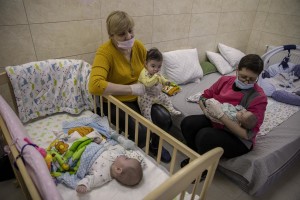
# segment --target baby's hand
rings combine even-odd
[[[80,193],[86,193],[87,191],[87,187],[84,185],[78,185],[76,189],[77,192]]]
[[[172,82],[169,81],[165,82],[166,87],[167,86],[170,86],[172,84],[170,83]]]
[[[102,144],[101,143],[103,139],[100,137],[96,137],[92,140],[96,143],[98,144]]]

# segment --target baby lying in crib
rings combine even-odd
[[[87,145],[80,158],[78,170],[74,173],[65,172],[56,178],[70,188],[76,189],[77,193],[86,193],[94,188],[99,187],[107,183],[113,179],[115,179],[124,186],[135,186],[142,180],[143,174],[143,169],[146,165],[142,155],[131,149],[134,149],[134,143],[120,135],[113,132],[111,138],[119,142],[120,145],[114,145],[106,141],[104,142],[102,137],[95,137],[91,143]]]
[[[107,150],[102,153],[94,162],[88,172],[86,176],[78,182],[76,189],[77,193],[85,193],[96,187],[99,187],[112,180],[112,179],[116,179],[120,184],[127,186],[133,186],[138,184],[141,180],[143,176],[143,172],[141,164],[141,156],[137,152],[133,151],[128,151],[118,145],[116,146],[109,146]],[[101,142],[99,139],[96,143]]]

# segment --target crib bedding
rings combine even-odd
[[[41,147],[46,148],[48,147],[50,143],[54,140],[56,136],[63,133],[62,130],[62,122],[65,121],[71,121],[84,117],[88,117],[93,115],[92,111],[86,110],[88,111],[84,111],[79,115],[73,115],[66,113],[60,113],[49,116],[46,118],[40,120],[36,120],[33,122],[25,124],[25,128],[33,143],[34,143]]]
[[[144,176],[142,182],[133,188],[127,187],[120,185],[117,181],[113,180],[110,182],[99,188],[97,188],[88,193],[83,195],[81,193],[80,195],[74,190],[67,187],[63,184],[58,184],[57,188],[61,195],[63,199],[69,199],[71,200],[84,198],[84,195],[92,199],[97,199],[97,197],[105,197],[105,199],[132,199],[133,195],[137,199],[141,199],[152,190],[165,181],[169,177],[168,173],[166,169],[159,165],[149,156],[145,154],[142,150],[138,148],[138,152],[145,158],[146,166],[143,172]],[[69,114],[63,113],[56,114],[43,119],[38,120],[34,122],[26,124],[25,127],[32,141],[43,148],[47,148],[49,145],[56,137],[60,133],[62,133],[62,122],[71,122],[83,118],[90,117],[94,114],[90,111],[84,111],[80,116],[74,116]]]
[[[38,117],[52,114],[58,112],[63,112],[63,111],[74,114],[77,114],[84,110],[92,109],[92,97],[88,92],[88,86],[87,88],[91,66],[90,64],[81,60],[67,59],[62,60],[60,59],[49,59],[49,60],[27,63],[22,65],[10,66],[5,68],[13,87],[18,107],[19,117],[23,123]]]
[[[245,191],[252,195],[259,195],[277,178],[282,174],[295,159],[299,159],[300,145],[300,129],[298,123],[300,116],[299,106],[295,108],[297,109],[291,112],[287,120],[281,123],[277,123],[277,126],[262,135],[257,137],[257,142],[254,150],[247,154],[233,159],[221,159],[217,170],[219,170],[239,185]],[[183,136],[180,132],[180,124],[184,117],[191,115],[203,114],[197,103],[187,102],[187,98],[195,94],[203,91],[215,82],[220,76],[219,72],[204,76],[199,83],[190,83],[186,85],[181,85],[182,91],[171,98],[173,104],[176,109],[182,112],[182,115],[173,117],[174,123],[171,134]],[[235,72],[230,73],[234,74]]]

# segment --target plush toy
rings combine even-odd
[[[51,142],[49,146],[47,147],[47,151],[50,151],[52,148],[53,146],[54,148],[55,144],[60,140],[56,139],[55,140]]]
[[[25,137],[24,140],[26,142],[29,144],[33,145],[40,153],[44,158],[45,158],[47,154],[45,149],[42,148],[33,143],[28,139],[30,138]]]
[[[66,160],[63,156],[54,149],[47,152],[49,153],[47,154],[51,155],[52,159],[52,163],[55,164],[56,162],[59,164],[55,166],[61,171],[61,172],[69,170],[70,167],[69,166]],[[54,171],[56,171],[55,168]]]
[[[162,93],[163,92],[170,96],[176,95],[179,91],[180,93],[181,88],[176,84],[172,82],[168,85],[164,85],[162,89]]]
[[[52,160],[53,162],[52,155],[48,153],[47,154],[44,159],[48,168],[51,173],[52,169],[51,166],[52,164]]]
[[[72,168],[73,168],[77,165],[78,161],[79,160],[87,145],[88,145],[95,139],[93,139],[85,136],[75,141],[64,155],[63,157],[66,161],[67,159],[68,165]]]
[[[64,154],[68,149],[69,145],[62,141],[57,141],[59,142],[55,143],[55,148],[60,154]]]
[[[132,151],[135,147],[135,143],[132,141],[128,139],[127,139],[121,135],[115,132],[114,131],[111,135],[111,138],[120,143],[120,146],[121,144],[124,148],[130,150],[128,149],[132,149]]]

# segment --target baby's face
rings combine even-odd
[[[247,109],[244,109],[238,112],[237,113],[236,118],[237,116],[237,119],[239,122],[243,122],[251,116],[253,114],[251,112],[246,110]]]
[[[148,60],[150,61],[146,62],[146,68],[149,73],[149,74],[153,75],[159,72],[160,70],[162,65],[162,61],[152,60]]]

